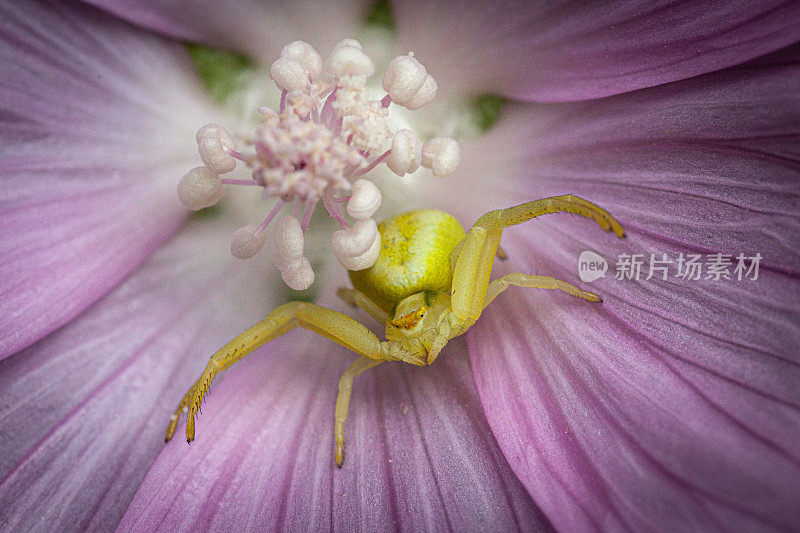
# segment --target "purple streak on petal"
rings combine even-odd
[[[133,23],[181,40],[201,41],[212,45],[235,49],[260,59],[269,64],[277,58],[283,46],[298,39],[311,43],[325,57],[336,43],[344,37],[353,34],[362,21],[367,4],[366,0],[333,0],[321,3],[316,0],[305,0],[290,2],[266,2],[255,0],[239,0],[227,2],[208,0],[87,0],[95,5]]]
[[[163,444],[164,432],[169,415],[191,381],[204,367],[210,354],[243,328],[261,318],[274,302],[266,284],[281,282],[272,267],[266,272],[230,258],[228,240],[233,224],[221,224],[219,217],[191,223],[121,284],[74,321],[23,351],[0,362],[0,481],[0,524],[12,530],[113,530]]]
[[[192,129],[209,115],[181,49],[131,27],[89,7],[27,2],[4,4],[0,18],[0,61],[4,65],[0,85],[0,136],[3,146],[0,158],[0,214],[0,358],[20,350],[67,322],[116,284],[180,224],[184,211],[175,198],[174,183],[196,158]]]
[[[457,348],[434,367],[418,369],[394,362],[360,375],[355,386],[346,431],[345,465],[339,470],[333,462],[333,411],[338,377],[353,358],[351,353],[305,332],[291,332],[291,343],[269,353],[264,350],[239,363],[208,398],[198,422],[196,439],[190,447],[179,441],[166,446],[140,488],[120,526],[122,530],[163,529],[182,531],[203,527],[225,530],[257,529],[262,530],[388,530],[529,530],[546,528],[527,494],[514,478],[493,441],[476,398],[467,360]]]
[[[800,39],[800,4],[776,1],[721,4],[698,2],[642,2],[560,3],[483,1],[421,3],[403,0],[394,2],[402,51],[412,50],[437,80],[441,93],[497,93],[521,100],[545,102],[582,100],[611,95],[682,79],[732,66],[788,45]]]
[[[625,225],[629,238],[623,242],[602,233],[594,224],[565,215],[553,215],[506,232],[504,242],[509,258],[498,269],[556,276],[601,294],[604,303],[596,306],[559,293],[514,288],[501,295],[467,336],[476,381],[489,422],[510,464],[557,529],[792,529],[800,520],[800,452],[800,321],[800,208],[800,99],[798,46],[747,65],[685,81],[584,104],[511,108],[499,127],[465,153],[465,161],[482,157],[468,172],[494,177],[495,197],[503,193],[507,203],[571,192],[609,209]],[[614,280],[613,269],[619,253],[665,253],[674,258],[680,253],[762,253],[764,261],[758,281]],[[592,250],[611,261],[611,272],[589,286],[576,277],[577,258],[582,250]]]

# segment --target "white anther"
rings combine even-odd
[[[356,48],[360,50],[363,48],[361,43],[355,39],[346,38],[342,40],[337,44],[335,48],[338,48],[347,46]]]
[[[312,81],[318,78],[322,71],[322,59],[318,52],[309,44],[303,41],[298,40],[286,45],[282,50],[280,56],[286,58],[293,59],[303,65],[309,77]]]
[[[303,290],[308,288],[313,282],[315,277],[309,261],[305,256],[301,258],[282,269],[281,274],[283,281],[291,288],[295,290]]]
[[[225,151],[225,147],[222,141],[217,137],[205,136],[198,144],[198,151],[204,164],[212,170],[220,174],[230,172],[234,170],[236,166],[236,160],[230,154]]]
[[[380,249],[380,235],[374,220],[370,218],[358,220],[351,228],[334,232],[332,239],[332,247],[337,258],[342,266],[349,270],[361,270],[371,267],[377,259]]]
[[[180,200],[186,207],[193,210],[197,210],[215,205],[224,194],[223,184],[218,175],[206,166],[200,166],[194,168],[182,177],[177,187],[177,193]]]
[[[280,89],[289,91],[296,90],[304,90],[310,82],[308,74],[305,67],[297,60],[287,57],[279,57],[272,65],[270,69],[270,75]]]
[[[257,227],[253,225],[249,225],[237,229],[232,236],[230,246],[232,255],[240,259],[247,259],[253,257],[261,248],[264,244],[266,239],[264,232],[257,232]]]
[[[346,210],[349,215],[356,219],[368,219],[375,213],[380,206],[382,199],[380,191],[374,183],[365,179],[359,179],[352,184],[352,194],[347,204]]]
[[[421,160],[421,145],[411,130],[405,129],[396,131],[393,140],[391,150],[385,161],[388,167],[395,173],[400,176],[416,171],[419,168]]]
[[[278,222],[275,229],[275,265],[279,270],[283,270],[303,257],[304,243],[304,235],[300,223],[297,218],[291,215],[287,215]]]
[[[196,140],[199,145],[205,138],[215,138],[220,140],[225,148],[236,149],[236,144],[235,140],[224,127],[214,123],[210,123],[201,127],[196,134]]]
[[[425,106],[431,102],[435,96],[438,86],[433,77],[427,73],[425,81],[415,95],[404,104],[405,107],[410,110],[416,110]]]
[[[425,68],[417,59],[410,55],[402,55],[394,58],[390,63],[383,77],[382,85],[394,102],[404,106],[413,99],[426,81],[427,77],[427,72]]]
[[[204,164],[219,174],[230,172],[236,168],[236,160],[224,149],[235,149],[235,140],[223,127],[213,123],[205,125],[199,129],[196,135],[196,139],[198,143],[198,150]]]
[[[379,234],[373,242],[369,249],[361,255],[352,257],[337,258],[342,265],[348,270],[355,271],[363,270],[372,267],[378,259],[381,247],[381,239]]]
[[[328,71],[335,76],[339,77],[348,76],[357,76],[362,75],[368,77],[374,75],[375,68],[371,59],[362,50],[360,44],[356,41],[357,46],[349,44],[342,44],[351,39],[346,39],[334,48],[328,62]]]
[[[453,172],[460,162],[460,148],[458,144],[454,139],[448,138],[435,138],[426,142],[422,148],[422,165],[427,168],[430,168],[436,177],[443,177]]]

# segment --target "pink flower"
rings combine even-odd
[[[260,207],[236,197],[213,217],[186,218],[175,194],[175,182],[198,161],[193,132],[204,123],[231,118],[208,101],[177,38],[239,49],[269,64],[286,42],[303,38],[323,50],[352,32],[363,11],[348,5],[157,2],[97,1],[99,8],[73,3],[8,2],[0,8],[0,358],[0,526],[12,530],[139,529],[540,529],[790,529],[800,524],[800,346],[798,286],[800,275],[800,87],[799,6],[767,3],[712,8],[704,3],[535,6],[521,3],[394,4],[400,52],[412,49],[438,77],[441,99],[449,106],[486,91],[512,99],[493,129],[464,146],[461,169],[446,180],[420,179],[414,191],[382,187],[385,209],[422,205],[450,210],[468,227],[484,211],[554,194],[575,193],[608,209],[622,221],[630,238],[618,243],[583,221],[558,214],[508,231],[503,241],[510,258],[497,269],[552,275],[573,282],[578,255],[586,249],[612,261],[622,254],[762,254],[758,280],[615,279],[611,272],[591,286],[605,298],[598,306],[543,291],[512,289],[501,295],[464,339],[453,342],[431,368],[384,364],[358,380],[348,421],[348,458],[342,470],[333,467],[331,430],[337,378],[354,355],[305,331],[281,337],[239,363],[210,392],[193,446],[163,442],[163,429],[175,405],[215,349],[290,295],[272,267],[229,257],[228,235]],[[348,311],[332,294],[346,274],[320,245],[316,293],[319,303]]]

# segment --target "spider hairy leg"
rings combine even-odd
[[[455,263],[451,293],[453,313],[465,322],[465,326],[469,327],[478,319],[485,305],[491,271],[499,243],[501,233],[504,228],[522,223],[545,214],[560,212],[567,212],[580,215],[595,221],[605,231],[614,233],[620,238],[625,238],[625,233],[620,223],[605,210],[586,200],[570,194],[533,201],[509,208],[492,211],[482,216],[468,232]]]
[[[551,289],[555,289],[563,291],[577,297],[585,299],[592,302],[602,302],[602,299],[597,295],[591,292],[582,290],[575,286],[556,278],[547,276],[529,275],[521,273],[511,273],[489,283],[486,295],[484,307],[488,307],[495,297],[511,286],[515,286],[531,288]]]
[[[194,440],[195,432],[194,422],[202,401],[213,379],[218,372],[224,370],[243,358],[257,348],[298,326],[311,330],[340,344],[366,358],[377,360],[386,360],[380,341],[364,326],[355,320],[341,313],[319,306],[304,302],[289,302],[273,310],[262,320],[232,340],[212,356],[205,370],[181,401],[170,420],[166,434],[166,442],[172,438],[182,414],[187,413],[186,435],[188,443]]]
[[[362,357],[350,365],[342,375],[339,381],[338,388],[338,394],[335,409],[335,426],[334,430],[335,452],[335,459],[337,466],[341,468],[344,460],[344,424],[348,415],[348,411],[354,378],[365,371],[382,363],[382,361]]]

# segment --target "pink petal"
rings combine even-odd
[[[528,530],[546,527],[531,500],[512,474],[491,436],[478,403],[462,343],[455,344],[442,364],[427,368],[413,368],[401,363],[389,363],[363,374],[356,383],[346,428],[347,442],[343,469],[337,469],[333,461],[332,427],[338,377],[354,358],[353,354],[309,333],[295,331],[278,347],[268,347],[240,362],[210,395],[199,418],[197,438],[190,446],[176,438],[165,447],[133,500],[121,524],[121,530],[154,530],[189,531],[199,527],[220,530],[442,530]],[[193,376],[180,376],[180,381],[188,386]]]
[[[627,241],[614,240],[592,224],[559,214],[507,232],[504,241],[511,259],[500,269],[552,275],[583,286],[575,276],[578,254],[591,249],[612,262],[611,273],[585,288],[599,292],[605,301],[599,306],[545,291],[511,289],[497,300],[467,337],[475,378],[489,422],[509,463],[557,529],[791,529],[800,519],[800,453],[800,323],[798,246],[800,242],[800,161],[797,126],[800,122],[798,46],[753,64],[661,87],[590,103],[511,110],[505,123],[485,143],[505,149],[486,158],[481,172],[517,187],[517,201],[570,192],[588,198],[616,214],[628,231]],[[646,253],[667,253],[673,260],[680,253],[760,253],[764,256],[758,280],[644,280],[615,280],[612,271],[619,253]]]
[[[84,6],[22,2],[5,4],[0,10],[0,63],[4,64],[0,85],[0,135],[3,147],[0,157],[0,214],[0,358],[15,353],[67,322],[121,280],[176,228],[184,215],[174,192],[175,182],[197,158],[193,130],[210,116],[183,50]]]
[[[698,2],[649,2],[547,3],[523,1],[507,2],[476,0],[457,2],[419,2],[402,0],[393,2],[403,52],[411,50],[436,77],[441,91],[455,94],[489,92],[522,100],[546,102],[591,99],[683,79],[737,64],[788,45],[800,38],[798,4],[773,1],[721,4]]]
[[[231,257],[227,243],[234,226],[213,218],[195,222],[161,248],[124,282],[75,320],[29,348],[0,362],[0,450],[0,523],[12,530],[113,530],[163,444],[165,424],[190,379],[201,371],[212,352],[237,332],[262,317],[274,299],[267,285],[279,281],[252,263],[239,262]]]
[[[128,21],[178,39],[201,41],[214,45],[238,50],[269,63],[277,58],[283,46],[295,40],[304,40],[317,47],[319,52],[325,56],[336,43],[343,38],[353,36],[354,30],[364,17],[367,2],[363,0],[352,1],[332,0],[321,2],[314,0],[304,0],[289,2],[266,2],[254,0],[235,0],[222,2],[211,0],[147,0],[87,0],[87,1]]]

